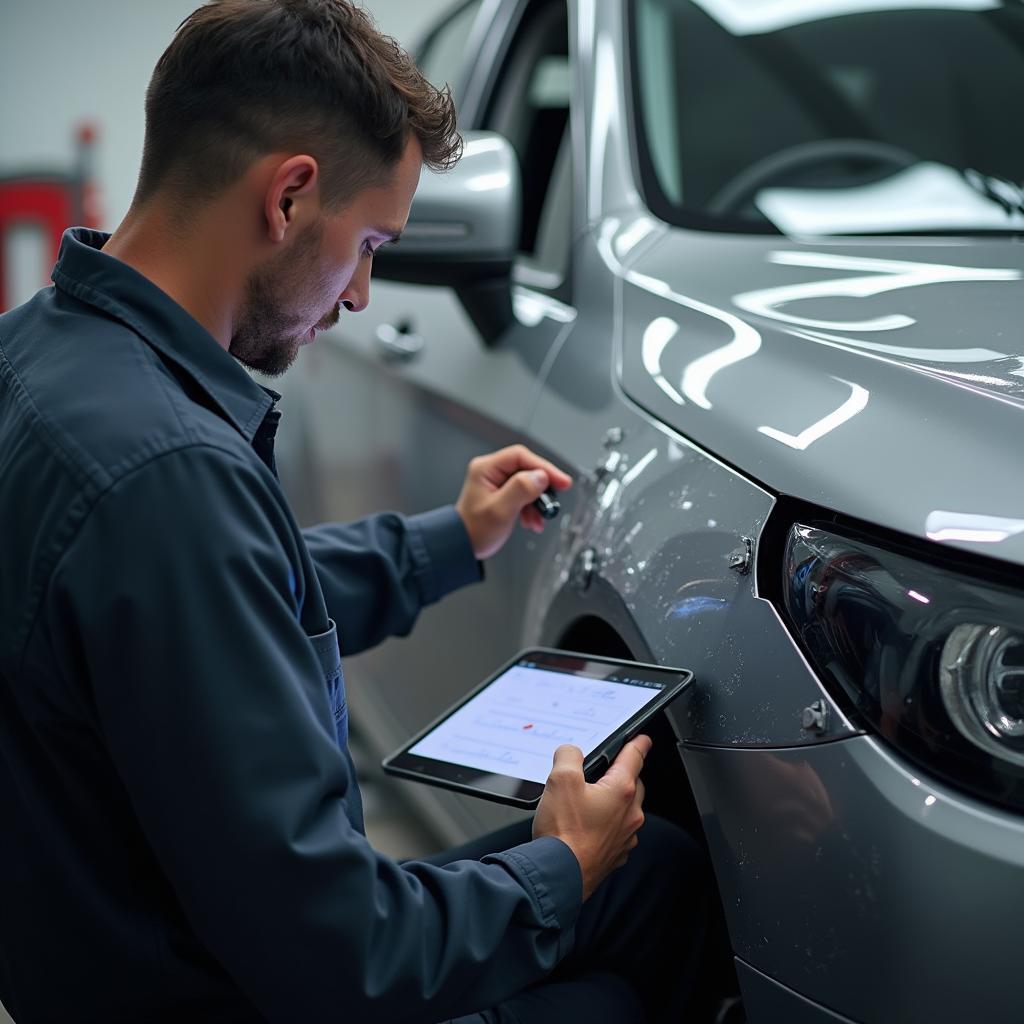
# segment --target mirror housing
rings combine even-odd
[[[506,139],[493,132],[466,132],[463,157],[452,170],[440,174],[424,168],[399,245],[381,248],[374,260],[374,274],[379,278],[411,283],[454,287],[478,329],[489,343],[495,340],[513,320],[511,301],[511,270],[518,251],[521,214],[521,179],[517,155]]]

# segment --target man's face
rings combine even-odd
[[[293,363],[301,346],[314,340],[315,334],[337,324],[342,306],[356,313],[367,306],[373,253],[380,245],[396,239],[404,227],[419,178],[422,161],[419,143],[412,138],[391,177],[385,184],[364,189],[339,213],[322,213],[320,219],[301,230],[290,246],[253,271],[246,283],[244,303],[235,324],[228,351],[247,366],[269,376],[279,376]]]

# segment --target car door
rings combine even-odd
[[[523,173],[521,251],[511,286],[513,318],[497,335],[483,334],[453,288],[374,280],[370,307],[326,334],[303,362],[303,434],[298,476],[289,484],[303,520],[350,519],[385,507],[412,513],[454,501],[471,457],[520,440],[545,371],[575,314],[559,292],[564,284],[570,233],[571,161],[568,146],[568,33],[565,2],[517,5],[517,16],[497,24],[510,26],[504,59],[484,96],[478,96],[476,126],[502,130],[516,150]],[[353,713],[378,754],[391,749],[465,692],[518,648],[524,607],[523,557],[531,539],[518,531],[504,551],[487,565],[487,585],[466,589],[427,611],[411,637],[390,642],[349,663]],[[464,48],[475,32],[493,27],[488,6],[464,4],[433,36],[423,63],[430,74],[433,52],[447,54]],[[448,810],[460,822],[488,814],[478,801],[471,812],[460,806]]]

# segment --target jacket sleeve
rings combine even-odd
[[[345,816],[343,800],[355,780],[334,741],[332,714],[318,659],[298,620],[291,583],[297,538],[277,497],[256,467],[231,454],[203,447],[162,455],[116,484],[99,500],[55,570],[47,600],[64,665],[85,665],[99,733],[157,859],[200,942],[219,960],[269,1020],[411,1022],[429,1024],[491,1005],[544,976],[567,950],[582,896],[578,864],[567,846],[549,836],[479,862],[401,865],[375,852]]]
[[[329,615],[337,622],[345,655],[352,655],[373,646],[387,636],[408,634],[421,609],[460,587],[481,580],[482,570],[472,551],[464,525],[455,508],[448,506],[409,518],[393,513],[382,513],[351,524],[325,524],[302,531],[324,594]]]

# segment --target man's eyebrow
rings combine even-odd
[[[391,244],[399,242],[402,234],[402,230],[396,230],[392,228],[379,227],[373,229],[374,233],[384,239],[383,244]]]

